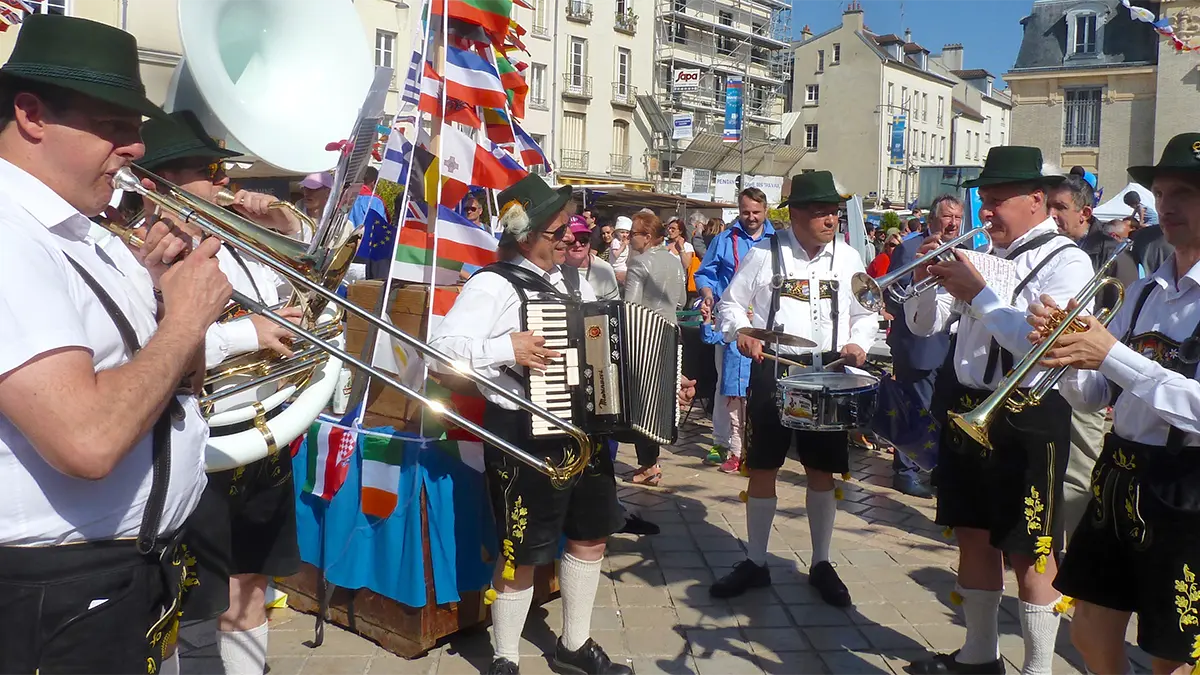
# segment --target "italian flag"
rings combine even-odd
[[[484,472],[484,455],[483,444],[477,437],[458,427],[444,422],[440,416],[431,414],[423,408],[422,431],[427,438],[439,439],[433,444],[439,451],[452,455],[474,470],[480,472]],[[456,393],[431,379],[426,382],[426,395],[441,402],[449,409],[482,427],[486,401],[478,394],[469,395]]]
[[[382,519],[390,517],[397,505],[403,457],[403,445],[405,441],[401,438],[371,434],[364,436],[362,444],[361,491],[361,509],[364,514]]]
[[[357,433],[328,423],[315,422],[306,436],[307,449],[307,475],[303,490],[326,500],[331,500],[345,482],[349,465],[356,449]]]

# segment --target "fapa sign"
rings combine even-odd
[[[699,91],[701,73],[700,69],[675,69],[672,87],[672,92],[694,92]]]

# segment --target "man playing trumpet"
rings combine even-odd
[[[1008,556],[1017,578],[1025,653],[1024,674],[1050,673],[1059,618],[1055,608],[1061,597],[1051,584],[1055,576],[1063,477],[1068,459],[1070,408],[1057,393],[1052,392],[1038,405],[1014,414],[1004,411],[990,429],[991,448],[983,447],[950,423],[942,430],[937,471],[938,501],[936,523],[955,529],[960,550],[957,595],[961,597],[967,632],[962,649],[910,665],[913,673],[1004,673],[998,638],[998,611],[1004,583],[1004,555]],[[1080,292],[1094,273],[1088,256],[1059,234],[1047,206],[1047,189],[1062,178],[1043,174],[1041,152],[1034,147],[993,147],[980,177],[963,187],[978,187],[983,204],[981,219],[991,222],[992,254],[1012,261],[1013,291],[1010,297],[1000,297],[961,251],[956,260],[919,267],[914,273],[915,282],[934,274],[941,281],[941,291],[909,298],[904,307],[908,324],[915,335],[931,335],[945,327],[955,313],[961,313],[953,360],[957,388],[947,396],[952,412],[968,412],[998,389],[1015,360],[1028,352],[1026,308],[1045,294],[1063,303]],[[917,253],[924,255],[941,243],[931,241]]]
[[[1131,613],[1138,614],[1138,646],[1151,655],[1153,673],[1183,672],[1184,664],[1195,661],[1195,650],[1200,641],[1200,606],[1196,573],[1200,568],[1200,422],[1200,384],[1195,380],[1200,353],[1200,133],[1187,133],[1175,137],[1165,146],[1159,165],[1129,168],[1131,178],[1154,192],[1163,233],[1175,252],[1152,276],[1133,285],[1107,330],[1095,317],[1083,317],[1088,330],[1063,336],[1045,353],[1042,364],[1048,368],[1071,367],[1061,382],[1063,396],[1078,410],[1095,411],[1113,405],[1113,425],[1092,475],[1092,498],[1068,548],[1055,587],[1078,601],[1071,627],[1072,639],[1092,673],[1130,673],[1124,637]],[[1031,342],[1041,342],[1061,301],[1043,296],[1042,303],[1030,306]]]

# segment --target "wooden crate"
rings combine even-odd
[[[421,608],[410,607],[366,589],[351,590],[342,588],[336,589],[331,600],[327,619],[330,623],[372,640],[387,650],[405,658],[415,658],[423,655],[436,645],[440,639],[490,620],[490,614],[480,591],[461,593],[461,602],[438,605],[435,598],[425,496],[422,490],[420,501],[426,596],[426,605]],[[314,566],[305,563],[298,574],[276,582],[277,586],[288,595],[288,606],[299,611],[316,615],[320,609],[319,572]],[[559,591],[555,565],[546,565],[535,570],[534,607],[546,602]]]

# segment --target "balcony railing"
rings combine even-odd
[[[589,151],[581,150],[562,149],[560,163],[558,168],[562,171],[571,172],[583,173],[587,171],[589,166]]]
[[[632,176],[632,156],[621,154],[610,154],[610,174],[616,176]]]
[[[617,12],[615,15],[614,29],[618,31],[632,35],[636,34],[638,17],[631,9],[624,12]]]
[[[546,37],[550,34],[547,26],[534,23],[531,26],[531,33],[536,36]]]
[[[529,104],[531,108],[542,110],[548,110],[549,108],[545,93],[531,93],[529,99]]]
[[[563,95],[570,97],[588,99],[592,99],[592,77],[588,76],[570,73],[563,73],[564,82]]]
[[[593,9],[591,3],[578,0],[568,0],[566,7],[566,15],[568,19],[584,23],[591,23],[593,16]]]
[[[617,82],[612,83],[612,104],[617,106],[632,107],[636,106],[637,91],[636,87],[625,83]]]

